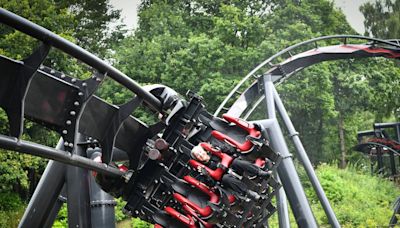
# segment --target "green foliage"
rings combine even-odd
[[[390,39],[398,39],[400,36],[400,0],[377,0],[373,2],[368,2],[361,6],[360,10],[363,14],[365,18],[364,25],[366,30],[364,35],[372,35],[376,37]]]
[[[127,215],[123,213],[123,209],[126,203],[127,202],[124,202],[121,198],[117,198],[115,199],[117,203],[117,204],[115,208],[115,216],[116,222],[119,222],[126,219],[127,218],[129,217]]]
[[[148,223],[144,221],[139,219],[140,218],[132,218],[131,223],[132,227],[135,228],[150,228],[154,227],[153,225]]]
[[[391,206],[400,194],[400,189],[391,182],[387,180],[368,174],[368,171],[360,171],[360,167],[350,165],[345,169],[339,169],[334,165],[324,164],[316,168],[316,172],[321,184],[342,227],[385,227],[389,222],[390,218],[393,213]],[[307,178],[304,170],[300,169],[299,174],[306,192],[308,198],[319,226],[324,227],[330,227],[329,223],[323,210],[319,203],[318,199]],[[270,227],[278,227],[276,215],[271,220]],[[291,214],[291,226],[296,226],[293,216]]]
[[[16,208],[12,209],[14,210],[4,211],[0,210],[0,228],[7,228],[14,227],[18,227],[19,222],[22,216],[23,216],[24,210],[25,208],[21,206],[22,207]]]
[[[0,202],[1,202],[0,206],[0,210],[3,211],[9,211],[14,210],[20,208],[23,204],[18,194],[9,192],[0,192]]]
[[[68,216],[67,205],[64,203],[60,209],[60,210],[53,225],[53,228],[63,228],[68,227]]]

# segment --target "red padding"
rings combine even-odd
[[[203,183],[194,178],[190,176],[184,176],[183,179],[194,186],[198,189],[207,194],[210,198],[210,200],[209,201],[213,203],[218,203],[220,199],[218,195],[215,192],[211,191],[211,189]]]
[[[197,169],[199,167],[204,168],[214,180],[218,180],[219,181],[221,180],[224,173],[224,170],[222,168],[218,168],[214,170],[199,162],[195,160],[191,159],[190,161],[189,159],[189,165]]]
[[[184,205],[183,208],[187,213],[194,217],[206,228],[213,228],[214,226],[214,225],[204,221],[203,219],[199,218],[199,217],[192,208],[191,208],[186,205]]]
[[[215,131],[212,131],[212,135],[219,140],[224,141],[225,141],[233,146],[234,146],[242,152],[249,152],[253,147],[253,143],[247,139],[244,143],[240,143],[236,141],[228,136],[218,131],[213,130]],[[236,124],[239,127],[243,129],[248,132],[249,135],[255,138],[259,138],[261,136],[261,132],[260,131],[256,129],[254,125],[238,118],[233,117],[226,114],[223,114],[223,118],[229,122]]]
[[[207,206],[203,208],[196,204],[191,201],[182,195],[178,193],[174,193],[173,196],[175,199],[183,205],[187,205],[192,208],[196,211],[203,217],[205,217],[211,215],[212,211],[211,207],[209,206]]]
[[[212,154],[220,158],[221,160],[220,164],[221,164],[225,167],[230,167],[231,164],[233,160],[233,158],[227,154],[223,153],[219,150],[216,149],[212,147],[212,145],[208,143],[203,142],[199,144],[201,145],[200,146],[211,153]]]
[[[259,167],[263,168],[265,166],[266,162],[264,158],[257,158],[254,164]]]

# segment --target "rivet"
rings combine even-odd
[[[74,79],[73,77],[71,80],[72,83],[75,83],[76,81],[75,77]]]
[[[87,85],[87,83],[85,82],[81,84],[83,85],[81,86],[86,87]]]
[[[62,79],[66,77],[65,74],[61,74],[60,76]]]
[[[43,70],[44,68],[44,66],[42,64],[40,67],[40,70]]]
[[[73,143],[69,143],[69,147],[73,148],[71,147],[73,147]]]
[[[62,133],[66,135],[68,132],[67,130],[63,130]]]
[[[70,144],[68,142],[64,142],[64,146],[68,146]]]
[[[69,120],[67,120],[66,123],[67,125],[71,125],[72,122]]]
[[[52,74],[56,73],[54,72],[56,71],[52,69],[50,72]]]
[[[83,92],[80,92],[79,91],[78,96],[83,96],[84,95]]]
[[[75,106],[79,106],[79,102],[77,101],[75,101],[74,104]]]

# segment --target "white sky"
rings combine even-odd
[[[348,21],[353,28],[359,33],[364,34],[364,27],[363,22],[364,18],[359,9],[360,5],[364,3],[374,1],[372,0],[334,0],[336,6],[342,9]],[[138,19],[137,18],[137,10],[139,3],[140,5],[140,0],[110,0],[111,4],[117,9],[122,9],[121,14],[129,30],[130,29],[136,28]]]

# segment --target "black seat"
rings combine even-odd
[[[186,228],[186,226],[179,221],[174,218],[172,218],[169,214],[164,211],[160,210],[157,211],[157,212],[153,214],[152,218],[154,219],[155,223],[160,225],[166,228],[171,228],[169,227],[178,228]]]

